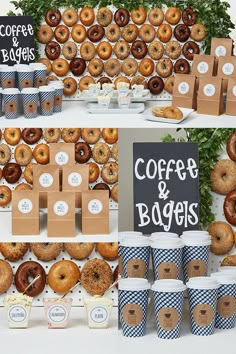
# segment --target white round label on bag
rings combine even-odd
[[[178,91],[182,94],[187,94],[189,91],[189,84],[186,82],[181,82],[178,87]]]
[[[218,46],[215,50],[215,55],[218,57],[222,56],[226,56],[226,54],[227,52],[225,47],[223,46]]]
[[[59,305],[54,305],[56,306],[51,306],[48,311],[48,317],[52,323],[58,324],[63,322],[66,321],[66,320],[68,316],[67,310],[63,306]]]
[[[215,93],[216,89],[215,91],[215,86],[212,84],[209,84],[205,85],[203,90],[205,95],[205,96],[210,97],[212,97]]]
[[[27,199],[21,199],[18,203],[18,209],[21,213],[26,214],[30,213],[31,212],[33,208],[33,204],[32,204],[31,200]]]
[[[50,188],[48,187],[52,186],[53,182],[53,178],[51,174],[47,173],[42,174],[39,178],[39,183],[42,187],[46,188]]]
[[[55,156],[55,160],[58,165],[63,165],[68,164],[69,158],[68,154],[64,152],[58,152]]]
[[[103,211],[103,206],[100,200],[94,199],[95,200],[91,200],[88,204],[88,209],[91,214],[97,214],[101,213],[102,209]]]
[[[106,321],[108,317],[108,312],[106,308],[102,306],[97,306],[93,308],[90,313],[90,316],[93,322],[98,323],[102,323]]]
[[[53,209],[54,209],[54,213],[59,216],[64,216],[68,213],[69,209],[69,207],[67,203],[63,201],[59,201],[55,203]]]
[[[13,322],[20,323],[20,322],[24,322],[27,317],[27,313],[24,307],[20,305],[15,305],[9,308],[8,315],[9,319]]]
[[[228,76],[233,74],[234,72],[234,65],[230,63],[225,63],[222,69],[222,70],[225,75],[229,75]]]
[[[206,74],[208,72],[209,68],[209,66],[207,62],[200,62],[197,67],[198,72],[201,74]]]
[[[236,96],[236,86],[234,86],[232,90],[233,95]]]
[[[82,181],[82,176],[78,173],[75,172],[71,173],[68,177],[68,181],[69,185],[73,187],[77,187],[81,185]]]

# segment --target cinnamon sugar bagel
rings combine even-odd
[[[226,195],[236,188],[236,163],[232,161],[228,160],[222,160],[217,162],[212,172],[210,177],[211,181],[212,190],[219,194]]]
[[[224,255],[231,251],[234,245],[234,234],[233,230],[230,225],[224,222],[218,221],[219,222],[214,222],[209,226],[208,231],[211,237],[212,241],[211,247],[210,248],[212,253],[216,254],[217,255]]]

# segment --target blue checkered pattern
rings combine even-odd
[[[119,308],[120,318],[123,334],[124,336],[129,337],[140,337],[145,335],[147,319],[147,310],[148,302],[149,290],[135,291],[131,291],[119,290]],[[122,313],[123,307],[128,304],[136,304],[140,306],[142,308],[143,312],[143,318],[140,324],[139,324],[135,326],[129,326],[124,320]]]
[[[17,75],[17,81],[19,90],[22,90],[24,87],[23,82],[26,80],[30,81],[29,82],[29,86],[28,84],[27,88],[29,87],[33,87],[34,72],[33,71],[31,72],[18,72]]]
[[[58,113],[62,111],[62,105],[58,106],[57,104],[56,106],[56,100],[54,100],[54,113]],[[57,89],[56,87],[55,92],[54,98],[55,96],[55,98],[59,96],[63,96],[63,89]]]
[[[212,335],[214,332],[215,318],[217,301],[217,297],[218,289],[202,290],[204,289],[188,289],[189,304],[190,312],[190,318],[191,328],[192,334],[201,336],[205,336]],[[214,312],[214,316],[212,322],[207,326],[199,326],[195,321],[193,317],[193,312],[195,307],[200,304],[208,304],[212,307]]]
[[[121,246],[121,250],[123,258],[123,264],[124,274],[124,278],[128,278],[128,276],[126,268],[128,262],[133,259],[140,259],[144,261],[146,266],[145,278],[148,279],[149,268],[150,252],[150,248],[149,246],[143,247],[125,247]]]
[[[3,110],[3,106],[2,108],[3,104],[3,96],[0,92],[0,116],[4,115],[3,114],[2,112]]]
[[[5,107],[8,103],[12,102],[16,102],[17,104],[17,109],[15,113],[12,113],[6,112],[6,107],[5,110],[5,115],[6,119],[14,119],[18,118],[19,103],[19,99],[18,94],[6,94],[8,95],[4,95],[4,103]]]
[[[11,88],[15,88],[16,86],[16,72],[1,72],[1,79],[2,87],[4,88],[8,88],[5,84],[5,80],[9,79],[12,80],[13,80],[13,84],[12,84]]]
[[[37,70],[37,68],[34,72],[34,87],[38,87],[37,88],[40,86],[45,85],[46,81],[46,70]],[[38,78],[42,78],[43,82],[42,85],[37,85],[37,79],[40,79]]]
[[[206,268],[206,270],[208,266],[209,254],[210,247],[208,246],[184,246],[183,251],[183,272],[185,285],[188,282],[189,278],[187,272],[187,266],[190,261],[195,260],[201,260],[205,262],[207,266]],[[201,276],[207,276],[207,270],[205,274],[201,274]]]
[[[222,317],[217,310],[216,315],[215,328],[222,329],[231,329],[235,327],[236,321],[236,310],[233,315],[233,316],[226,318],[227,317]],[[222,297],[227,296],[232,296],[235,300],[236,296],[236,284],[224,284],[226,285],[221,285],[218,290],[218,302]]]
[[[159,338],[166,339],[175,339],[180,337],[181,331],[181,325],[183,317],[184,292],[168,293],[158,292],[154,291],[154,302],[155,318],[157,334]],[[170,330],[163,329],[160,324],[158,320],[158,314],[160,310],[167,307],[176,309],[178,311],[179,317],[177,325],[174,329]]]
[[[152,252],[153,272],[154,280],[158,280],[159,279],[158,274],[158,268],[161,263],[166,262],[170,262],[176,264],[178,271],[177,278],[175,279],[180,279],[180,275],[182,266],[182,248],[176,249],[163,249],[151,248]]]
[[[26,94],[22,95],[23,99],[23,106],[24,108],[26,104],[30,102],[34,102],[38,107],[39,98],[39,94],[37,93],[33,93],[31,94]],[[25,107],[24,109],[24,117],[28,119],[32,119],[37,117],[38,115],[37,109],[35,113],[30,113],[25,110]]]
[[[40,107],[41,115],[44,116],[48,116],[53,115],[53,108],[54,104],[53,103],[52,108],[50,111],[45,111],[47,110],[43,109],[43,102],[47,100],[49,100],[53,102],[54,103],[54,92],[39,92],[40,98]]]

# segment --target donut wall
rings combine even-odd
[[[110,181],[109,184],[104,181],[103,170],[107,164],[111,163],[113,167],[118,168],[118,129],[114,128],[108,128],[102,129],[94,128],[82,129],[78,128],[56,129],[52,128],[38,129],[31,129],[8,128],[0,130],[0,166],[0,186],[8,186],[12,191],[16,188],[24,188],[31,189],[32,185],[32,176],[31,171],[32,163],[48,163],[49,155],[48,151],[50,142],[66,142],[73,134],[73,142],[75,142],[75,150],[79,155],[82,154],[80,164],[85,163],[90,163],[90,181],[89,185],[91,189],[106,189],[110,191],[110,209],[118,209],[118,199],[114,192],[118,190],[118,181]],[[6,171],[10,168],[17,169],[18,176],[15,176],[13,180],[4,177]],[[2,197],[0,200],[0,211],[7,211],[11,210],[11,203],[5,204]],[[37,150],[43,148],[45,151],[44,157],[47,159],[43,162],[37,158]],[[23,162],[20,155],[22,146],[25,159]],[[105,134],[109,131],[113,131],[113,135]],[[8,165],[13,163],[17,165]],[[1,190],[5,193],[7,191]]]
[[[105,274],[106,272],[106,278],[104,284],[106,284],[104,289],[109,287],[117,276],[117,269],[118,264],[117,260],[109,261],[104,259],[97,250],[97,246],[95,244],[85,243],[86,249],[82,247],[78,244],[77,252],[80,247],[80,258],[82,249],[86,252],[91,254],[83,260],[76,259],[70,256],[71,252],[76,251],[76,244],[72,245],[68,244],[53,244],[57,246],[55,251],[58,255],[53,260],[49,261],[44,261],[37,259],[40,257],[45,256],[46,249],[48,248],[47,244],[41,244],[45,247],[43,252],[41,248],[42,253],[38,254],[39,250],[37,247],[37,243],[34,244],[35,249],[33,253],[31,244],[31,248],[27,243],[9,244],[16,248],[19,246],[21,252],[26,254],[16,261],[11,261],[3,256],[3,252],[8,257],[9,257],[8,253],[6,254],[6,244],[2,243],[0,246],[0,260],[6,260],[12,269],[13,273],[13,282],[9,289],[5,292],[0,294],[0,306],[3,306],[3,301],[6,294],[13,294],[18,292],[17,289],[19,285],[15,286],[15,275],[19,267],[25,262],[31,261],[36,262],[42,266],[46,274],[46,283],[45,287],[39,295],[28,294],[29,296],[33,296],[34,298],[33,306],[43,306],[43,298],[52,297],[58,297],[62,296],[64,292],[61,295],[58,291],[56,292],[51,288],[56,286],[53,283],[53,275],[52,270],[50,275],[50,279],[48,281],[48,273],[53,265],[60,261],[72,261],[74,264],[67,264],[69,270],[71,265],[75,268],[75,273],[78,272],[80,277],[83,276],[83,267],[86,266],[85,270],[88,277],[90,272],[92,274],[91,265],[92,260],[96,262],[95,266],[98,271],[102,269]],[[85,287],[79,284],[76,288],[69,293],[67,296],[73,298],[72,306],[84,306],[83,299],[95,295],[87,292],[85,286],[89,292],[94,291],[87,283],[88,283],[85,277],[84,282]],[[105,296],[114,300],[114,306],[118,305],[117,291],[116,287],[114,287],[106,292]],[[113,245],[113,250],[110,256],[114,256],[118,249],[116,244],[109,243],[106,245]],[[98,247],[102,248],[105,244],[100,243]],[[69,254],[64,247],[68,247]],[[17,250],[14,255],[19,254]],[[87,267],[89,267],[89,272],[87,272]],[[78,281],[76,280],[71,287]],[[4,266],[0,263],[1,268]],[[37,257],[34,253],[35,253],[39,256]],[[97,290],[99,293],[99,286]]]
[[[146,11],[143,7],[129,12],[125,9],[118,9],[113,6],[104,7],[99,9],[83,8],[78,10],[61,8],[56,11],[48,10],[39,30],[38,34],[40,61],[47,65],[48,80],[60,79],[64,81],[64,93],[66,99],[78,99],[80,91],[88,88],[89,83],[102,82],[112,82],[116,84],[121,80],[132,84],[144,82],[156,99],[165,100],[171,99],[173,84],[173,74],[178,73],[190,73],[193,55],[202,53],[203,41],[206,35],[206,28],[197,22],[197,12],[188,7],[183,12],[176,8],[169,8],[163,4],[163,9],[157,8]]]

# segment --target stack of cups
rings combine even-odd
[[[182,320],[183,318],[184,292],[186,289],[186,287],[181,280],[158,280],[153,284],[152,289],[154,296],[154,302],[155,318],[157,334],[159,338],[166,339],[175,339],[180,337]]]
[[[18,89],[14,88],[7,88],[3,90],[4,103],[4,107],[5,115],[6,119],[15,119],[18,117],[19,109],[19,96],[20,92]]]
[[[219,283],[215,279],[208,277],[197,277],[195,278],[191,278],[186,285],[188,289],[189,307],[191,327],[192,334],[202,336],[206,336],[214,334],[214,329],[216,313],[217,302]]]
[[[16,68],[8,66],[1,66],[1,80],[2,88],[4,89],[11,88],[15,88],[16,86]]]
[[[54,98],[54,107],[53,111],[54,113],[58,113],[62,111],[62,102],[63,96],[64,84],[60,81],[51,81],[50,83],[49,81],[49,86],[54,88],[55,89]]]
[[[119,282],[119,308],[121,325],[124,336],[129,337],[140,337],[145,335],[147,319],[147,313],[148,301],[150,285],[146,279],[134,279],[121,279]]]
[[[55,89],[51,86],[40,86],[39,89],[39,97],[40,101],[41,115],[44,116],[49,116],[53,115],[54,105],[54,101]]]
[[[21,93],[22,94],[23,102],[24,117],[27,119],[31,119],[36,118],[38,114],[37,109],[38,109],[39,95],[39,89],[31,87],[32,88],[24,88]]]
[[[39,88],[41,86],[47,85],[46,84],[46,73],[47,69],[46,65],[45,65],[41,63],[33,63],[28,66],[32,67],[34,70],[34,87]]]

